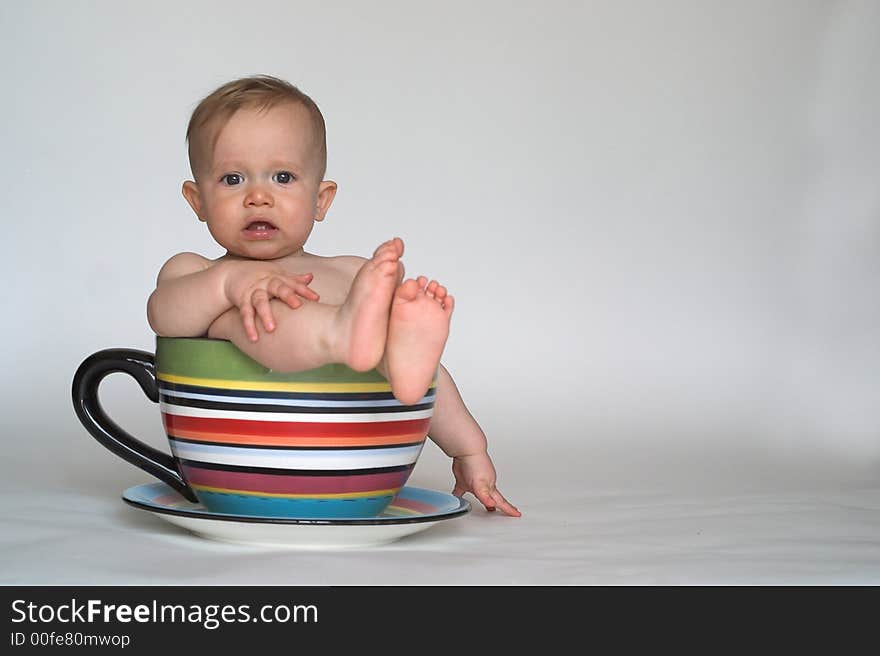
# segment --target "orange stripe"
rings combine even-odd
[[[248,445],[279,446],[366,446],[402,444],[420,442],[424,440],[426,436],[422,433],[413,433],[398,435],[351,437],[268,436],[259,436],[238,434],[218,433],[180,429],[175,429],[171,437],[177,437],[201,441]]]

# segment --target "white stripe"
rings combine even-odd
[[[351,401],[335,400],[274,398],[262,397],[242,397],[211,395],[163,389],[162,393],[167,396],[221,402],[225,403],[279,405],[306,407],[380,407],[403,406],[396,399]],[[433,402],[434,398],[426,396],[419,400],[415,405]]]
[[[211,463],[244,466],[308,470],[361,469],[407,465],[415,463],[424,444],[408,447],[396,447],[384,449],[338,450],[255,449],[207,445],[195,445],[170,439],[172,450],[177,458]]]
[[[160,402],[160,411],[172,415],[205,418],[234,419],[281,422],[328,423],[357,423],[398,421],[422,419],[431,417],[433,413],[433,408],[408,412],[386,413],[338,413],[330,414],[259,412],[216,410],[174,405],[164,402]]]

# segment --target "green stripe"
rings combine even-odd
[[[180,376],[226,380],[289,382],[352,383],[386,382],[376,370],[357,372],[342,364],[330,364],[311,370],[293,373],[275,372],[259,364],[241,351],[230,341],[204,338],[179,338],[157,337],[156,368],[159,373]]]

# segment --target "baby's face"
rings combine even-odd
[[[265,110],[247,108],[237,111],[219,133],[212,153],[200,171],[194,199],[184,187],[184,194],[201,220],[206,221],[213,238],[232,254],[255,259],[274,259],[301,251],[316,220],[322,220],[329,204],[324,191],[329,183],[320,181],[319,145],[315,136],[308,110],[297,104],[284,104]]]

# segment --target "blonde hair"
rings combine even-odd
[[[288,82],[268,75],[257,75],[238,79],[225,83],[200,101],[191,115],[186,134],[190,166],[193,176],[197,177],[197,169],[205,152],[205,145],[209,144],[212,151],[221,130],[235,113],[242,108],[256,108],[264,111],[284,103],[296,103],[306,108],[311,116],[315,137],[319,147],[319,180],[323,178],[326,168],[326,131],[324,119],[317,105],[310,97]]]

